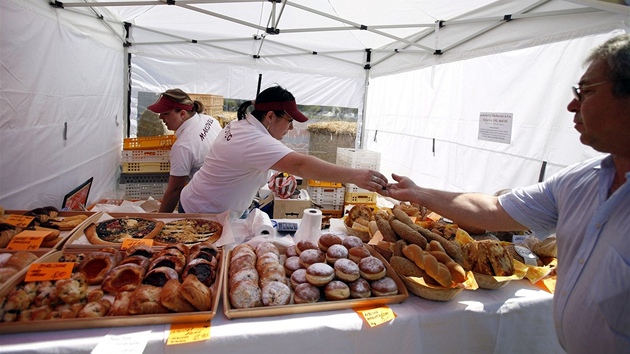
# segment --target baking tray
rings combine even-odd
[[[98,218],[92,218],[89,223],[82,224],[64,244],[64,249],[99,249],[105,247],[109,247],[120,248],[120,245],[95,245],[90,242],[85,235],[85,229],[93,222],[95,223],[112,218],[129,217],[135,217],[148,218],[162,221],[166,223],[172,221],[186,218],[193,219],[205,219],[219,222],[223,227],[222,235],[214,244],[217,246],[233,243],[234,239],[230,222],[227,218],[227,214],[222,214],[218,215],[214,214],[172,213],[140,213],[100,212]]]
[[[228,279],[229,269],[229,260],[231,256],[231,250],[225,252],[223,259],[222,269],[223,275],[223,306],[225,316],[230,319],[272,316],[294,314],[298,314],[324,311],[350,309],[363,309],[379,307],[388,304],[404,302],[409,296],[409,292],[404,284],[397,274],[378,252],[368,245],[364,245],[369,249],[371,254],[382,261],[386,268],[386,276],[391,277],[396,283],[399,291],[398,295],[364,298],[366,299],[353,299],[334,301],[320,300],[320,302],[308,304],[292,304],[279,306],[261,307],[245,309],[238,309],[232,308],[229,299]],[[279,247],[280,253],[285,251]]]
[[[181,323],[198,323],[212,320],[217,312],[220,299],[223,280],[223,273],[219,267],[217,281],[211,286],[213,293],[213,302],[211,311],[205,311],[143,315],[111,316],[92,318],[59,319],[21,322],[0,322],[0,334],[9,333],[35,332],[93,328],[139,326],[147,325]],[[63,254],[76,254],[80,253],[89,254],[94,249],[73,249],[75,250],[57,251],[51,252],[37,260],[36,263],[42,263],[57,262]],[[0,290],[0,298],[7,295],[25,279],[28,269],[25,269],[5,287]],[[99,286],[89,286],[88,292]],[[113,296],[105,295],[108,299],[113,300]],[[218,260],[221,268],[223,260]]]
[[[87,219],[75,227],[71,230],[60,231],[60,235],[59,240],[53,247],[43,247],[39,249],[48,252],[54,250],[61,250],[66,242],[74,235],[76,231],[80,229],[82,230],[94,220],[96,220],[101,213],[100,212],[82,211],[59,211],[56,219],[62,219],[65,217],[79,215],[88,215]],[[19,215],[23,215],[30,210],[5,210],[5,217],[14,214]],[[4,248],[0,248],[0,252],[9,251]]]

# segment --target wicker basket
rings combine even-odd
[[[408,291],[418,296],[428,300],[439,301],[449,301],[464,290],[463,287],[449,288],[439,287],[427,284],[423,278],[414,277],[400,276]]]
[[[512,279],[507,277],[497,277],[474,272],[474,276],[479,288],[491,290],[500,288],[508,284]]]

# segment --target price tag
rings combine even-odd
[[[17,227],[24,228],[28,226],[33,220],[35,217],[31,216],[21,215],[12,214],[5,217],[4,222],[8,223]]]
[[[9,250],[16,250],[24,251],[37,250],[40,246],[43,241],[44,237],[51,233],[49,231],[29,230],[25,230],[14,236],[6,247]]]
[[[148,246],[152,248],[154,239],[141,239],[125,238],[122,243],[120,248],[121,250],[125,250],[135,245],[138,245],[143,244]]]
[[[53,280],[67,279],[71,277],[73,268],[75,264],[74,262],[56,262],[54,263],[35,263],[30,265],[25,278],[26,282]]]
[[[355,310],[360,316],[364,318],[367,323],[372,327],[374,327],[393,320],[396,316],[394,312],[388,307],[378,307],[378,308],[363,310]]]
[[[183,344],[184,343],[206,340],[210,338],[210,322],[206,322],[202,323],[181,323],[171,324],[170,328],[170,332],[167,341],[167,345]]]
[[[430,212],[426,217],[427,218],[434,221],[439,221],[442,217],[442,216],[434,212]]]

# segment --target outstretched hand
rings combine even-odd
[[[378,191],[381,195],[386,196],[402,201],[409,201],[412,195],[414,190],[418,188],[416,184],[410,178],[392,173],[392,178],[398,183],[389,183],[386,189],[380,190]]]

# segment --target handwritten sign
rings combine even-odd
[[[396,316],[394,312],[388,307],[378,307],[378,308],[363,310],[355,310],[360,316],[364,318],[367,323],[372,327],[374,327],[393,320]]]
[[[109,354],[113,353],[122,354],[142,354],[144,351],[151,333],[151,331],[144,331],[140,332],[117,335],[106,335],[97,345],[92,351],[91,354]]]
[[[25,278],[26,282],[53,280],[67,279],[71,277],[73,266],[76,264],[72,262],[56,262],[54,263],[35,263],[30,265]]]
[[[51,233],[49,231],[29,230],[25,230],[14,236],[6,247],[7,249],[11,250],[15,250],[26,251],[35,250],[39,249],[44,237]]]
[[[206,340],[210,338],[210,322],[206,322],[202,323],[183,323],[171,324],[170,331],[167,341],[167,345],[173,345]]]
[[[20,215],[12,214],[5,217],[4,222],[5,222],[17,227],[24,228],[26,227],[33,221],[34,217],[32,216]]]
[[[153,239],[143,239],[125,238],[122,243],[121,246],[121,250],[125,250],[135,245],[138,245],[143,244],[148,246],[151,247],[153,246]]]

